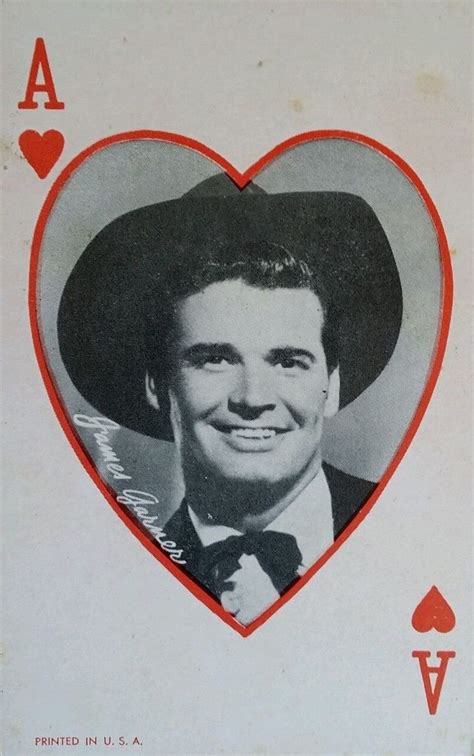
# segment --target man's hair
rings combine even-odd
[[[218,244],[212,249],[201,250],[190,260],[185,254],[176,254],[173,262],[160,277],[153,294],[148,313],[147,336],[148,363],[151,375],[160,374],[168,381],[172,367],[172,353],[174,342],[176,315],[179,304],[186,298],[203,290],[211,284],[231,280],[240,280],[257,289],[309,289],[319,298],[323,314],[322,342],[329,374],[338,365],[339,339],[338,315],[328,297],[326,290],[306,259],[301,256],[295,256],[284,247],[264,240],[254,242]],[[154,371],[154,364],[159,369]]]

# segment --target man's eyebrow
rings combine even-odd
[[[286,358],[290,358],[298,356],[306,356],[312,363],[316,362],[316,358],[314,354],[310,351],[306,349],[289,345],[283,345],[285,346],[275,347],[269,351],[269,355],[271,359]]]
[[[192,360],[203,356],[224,355],[237,356],[237,350],[230,343],[212,342],[199,342],[188,347],[183,350],[180,355],[181,358],[187,360]]]

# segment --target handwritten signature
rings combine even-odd
[[[159,544],[163,551],[167,552],[171,560],[178,564],[186,564],[185,560],[181,559],[183,552],[174,541],[168,540],[166,534],[161,527],[155,524],[159,517],[150,515],[149,506],[159,504],[159,499],[151,493],[133,489],[124,489],[116,497],[117,502],[131,508],[136,517],[143,523]],[[93,417],[78,413],[73,416],[74,423],[79,427],[94,431],[93,435],[103,460],[107,469],[115,480],[132,480],[132,476],[127,474],[110,442],[110,431],[118,430],[121,426],[111,419],[103,417]]]

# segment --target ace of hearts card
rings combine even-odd
[[[470,315],[471,271],[471,5],[467,2],[304,2],[300,0],[133,2],[18,1],[3,4],[3,304],[3,751],[6,755],[55,754],[467,754],[471,753],[471,429]]]

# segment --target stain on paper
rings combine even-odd
[[[297,113],[301,113],[303,109],[303,103],[300,98],[296,98],[289,101],[292,109]]]
[[[416,85],[417,91],[426,96],[435,97],[441,95],[446,88],[446,80],[440,75],[435,73],[423,72],[416,77]]]

